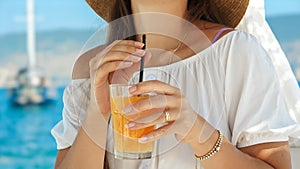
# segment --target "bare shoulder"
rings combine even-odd
[[[107,46],[103,45],[102,45],[97,47],[96,47],[88,51],[80,56],[76,61],[73,67],[72,75],[72,79],[88,79],[90,77],[89,70],[89,61],[94,57]]]
[[[230,29],[222,31],[219,35],[217,34],[224,28],[229,28],[224,25],[219,24],[206,21],[197,20],[199,21],[195,21],[194,23],[206,36],[210,41],[214,41],[213,40],[217,35],[217,40],[220,39],[228,33],[234,30],[235,29]]]

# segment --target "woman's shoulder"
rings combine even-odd
[[[228,56],[239,57],[242,55],[245,57],[252,57],[252,55],[256,55],[257,54],[262,55],[266,55],[265,51],[261,44],[258,41],[255,36],[252,35],[246,32],[238,30],[235,30],[230,32],[225,35],[214,44],[214,48],[218,53],[219,54],[225,54],[225,56]]]
[[[87,98],[89,97],[90,85],[90,74],[89,61],[94,57],[106,47],[106,45],[102,45],[91,49],[79,56],[75,63],[73,67],[72,76],[72,80],[67,86],[65,89],[64,94],[64,100],[68,101],[67,100],[71,97],[74,98]]]
[[[72,78],[73,80],[80,79],[89,79],[90,77],[89,65],[89,61],[94,57],[107,46],[105,45],[100,45],[102,46],[98,46],[90,50],[89,50],[83,54],[79,56],[77,60],[75,62],[74,67],[73,65]]]
[[[229,32],[220,39],[219,40],[221,43],[222,41],[226,43],[229,41],[231,41],[230,46],[235,47],[233,46],[246,45],[259,45],[259,44],[255,36],[249,33],[239,30],[233,30]]]
[[[247,71],[255,66],[257,70],[260,66],[261,69],[269,69],[269,71],[274,71],[274,65],[271,59],[266,51],[256,38],[256,37],[248,33],[236,30],[229,33],[213,45],[213,49],[212,51],[216,56],[225,69],[230,68],[236,71]]]

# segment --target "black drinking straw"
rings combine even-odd
[[[145,57],[144,55],[141,59],[140,70],[139,78],[139,82],[143,82],[144,68],[144,58],[145,60],[144,56]],[[142,42],[144,45],[142,49],[144,49],[145,51],[146,47],[146,36],[144,33],[142,36]]]

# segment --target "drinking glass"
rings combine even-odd
[[[124,126],[137,117],[127,117],[126,114],[123,114],[122,110],[126,107],[140,100],[147,99],[149,98],[149,95],[131,95],[129,92],[129,88],[133,85],[115,84],[110,84],[110,98],[113,129],[114,149],[114,157],[122,159],[147,159],[152,157],[152,152],[154,148],[154,142],[141,143],[137,140],[143,136],[143,135],[148,133],[154,130],[154,126],[147,127],[142,129],[134,130],[130,130]]]

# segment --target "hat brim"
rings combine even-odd
[[[215,4],[219,12],[219,14],[221,17],[223,24],[229,27],[235,28],[240,22],[244,16],[248,7],[249,3],[249,0],[216,0],[215,3],[217,4]]]
[[[242,19],[245,14],[246,11],[249,4],[249,0],[214,0],[215,4],[220,16],[222,20],[222,24],[223,24],[229,27],[235,28],[239,23]],[[116,0],[86,0],[86,1],[95,12],[106,21],[108,22],[112,21],[111,13],[114,11],[114,7],[116,2]]]
[[[86,0],[86,1],[93,10],[102,18],[106,21],[108,22],[112,21],[111,14],[111,12],[115,9],[113,9],[116,2],[116,0]]]

